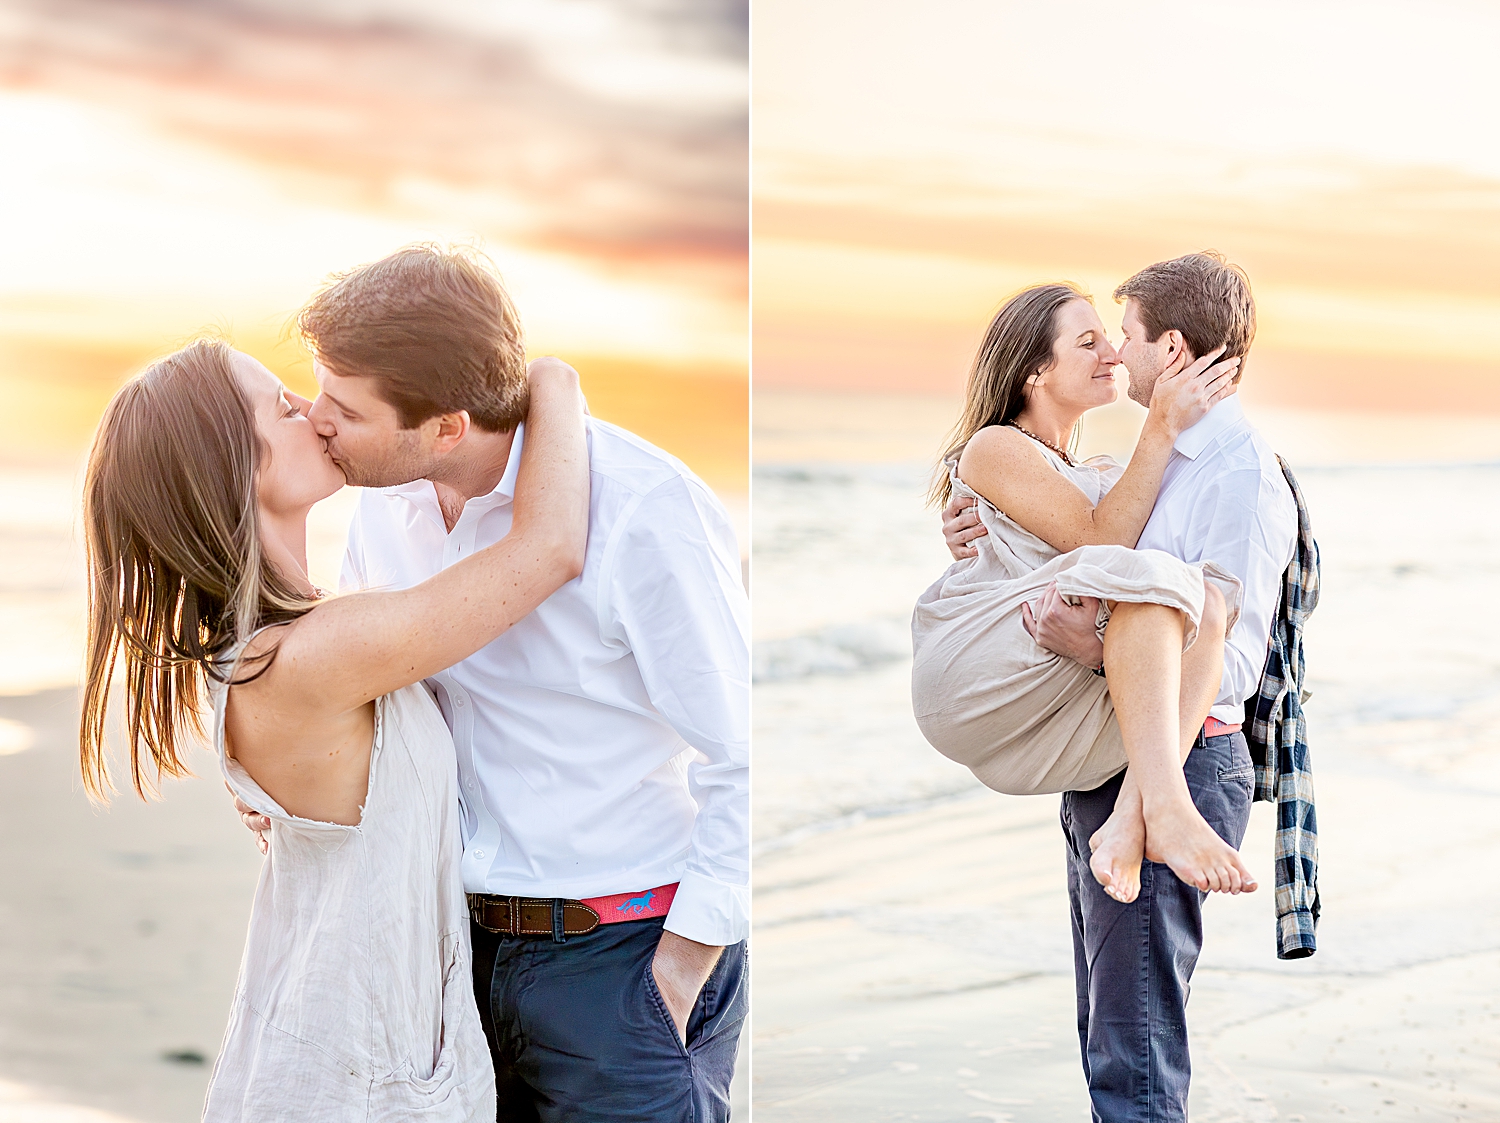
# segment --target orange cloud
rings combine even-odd
[[[179,135],[285,171],[301,191],[349,205],[407,213],[460,208],[476,232],[507,241],[712,285],[730,298],[743,298],[746,230],[747,118],[744,99],[628,99],[590,90],[556,75],[523,37],[439,22],[421,4],[355,20],[334,4],[189,3],[166,0],[9,0],[0,6],[0,86],[67,95],[134,112]],[[713,5],[719,20],[686,24],[688,50],[731,68],[736,5]]]
[[[922,191],[890,190],[888,201],[835,202],[837,191],[775,192],[756,199],[756,377],[759,386],[958,392],[984,324],[1000,300],[1023,284],[1062,277],[1086,283],[1109,322],[1112,286],[1145,264],[1192,250],[1217,247],[1249,271],[1261,305],[1261,331],[1249,373],[1274,400],[1301,404],[1450,409],[1457,399],[1468,406],[1500,410],[1500,370],[1488,342],[1500,327],[1500,221],[1500,181],[1442,168],[1384,168],[1330,159],[1257,169],[1280,173],[1281,189],[1125,196],[1118,201],[1079,192],[982,194],[963,184],[928,183]],[[1414,381],[1440,392],[1412,395]]]

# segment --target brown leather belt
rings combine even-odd
[[[467,894],[470,912],[473,922],[490,931],[506,935],[549,936],[559,943],[567,936],[587,934],[599,926],[601,917],[593,908],[581,901],[554,898],[544,899],[496,896],[487,894]]]

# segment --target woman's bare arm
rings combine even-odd
[[[589,466],[576,371],[559,361],[533,366],[530,407],[510,531],[502,540],[405,591],[353,593],[322,605],[288,627],[260,694],[277,694],[277,709],[297,708],[309,716],[345,713],[396,689],[421,680],[464,659],[506,631],[582,570],[586,544],[589,501]]]
[[[974,490],[1023,527],[1062,553],[1087,545],[1113,544],[1134,547],[1151,513],[1176,437],[1204,414],[1228,390],[1237,359],[1215,364],[1216,351],[1187,366],[1168,369],[1158,380],[1145,426],[1123,476],[1095,507],[1080,490],[1051,466],[1035,441],[1011,426],[990,426],[975,433],[960,458],[958,475]]]

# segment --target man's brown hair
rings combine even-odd
[[[1138,314],[1150,341],[1158,341],[1166,331],[1179,330],[1194,356],[1199,358],[1223,344],[1226,348],[1223,358],[1241,357],[1240,375],[1256,331],[1256,311],[1249,280],[1244,271],[1216,251],[1205,251],[1150,265],[1121,284],[1113,294],[1117,303],[1131,297],[1137,301]]]
[[[304,341],[323,364],[339,375],[375,377],[382,397],[396,409],[403,427],[410,429],[439,414],[467,410],[474,424],[490,432],[512,431],[525,418],[528,402],[525,351],[519,319],[491,261],[477,250],[422,244],[406,247],[381,260],[338,276],[299,312],[296,324]]]

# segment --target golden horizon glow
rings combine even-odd
[[[1144,3],[1124,9],[1093,0],[1064,8],[954,0],[915,7],[827,0],[815,6],[761,0],[755,26],[755,341],[757,386],[957,393],[987,319],[1008,293],[1038,280],[1073,279],[1091,290],[1107,326],[1118,328],[1112,288],[1141,265],[1197,249],[1218,248],[1250,272],[1261,316],[1246,392],[1281,405],[1452,408],[1455,400],[1500,411],[1500,368],[1489,341],[1500,326],[1500,155],[1475,132],[1500,104],[1500,78],[1483,58],[1500,27],[1500,13],[1462,5],[1329,5]]]
[[[0,267],[0,391],[13,406],[0,426],[0,458],[11,463],[76,456],[113,389],[148,361],[201,334],[217,335],[250,352],[304,392],[311,389],[307,357],[287,335],[295,310],[331,276],[418,241],[475,245],[495,260],[520,313],[529,351],[574,360],[606,417],[635,427],[727,488],[745,487],[747,448],[748,336],[743,32],[723,13],[658,14],[587,0],[565,6],[529,0],[498,8],[469,0],[374,0],[358,6],[329,0],[163,8],[147,0],[82,0],[65,10],[27,0],[0,0],[0,142],[10,174],[0,178],[0,208],[10,219]]]

